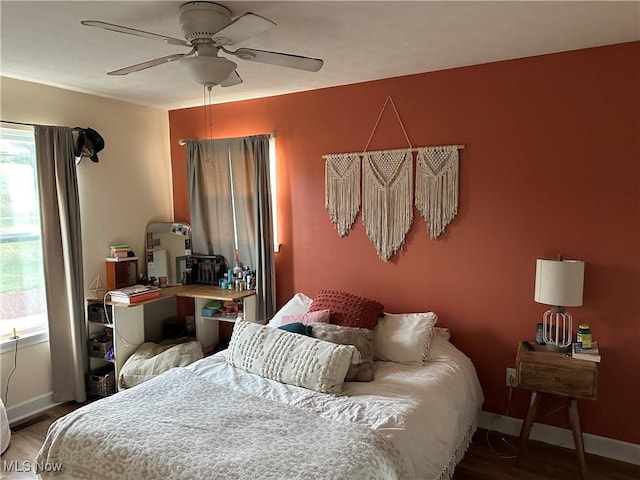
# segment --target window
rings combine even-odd
[[[271,200],[273,235],[274,251],[279,253],[280,246],[278,232],[278,223],[277,194],[277,182],[276,153],[276,138],[274,134],[271,134],[269,141],[269,150],[270,178]]]
[[[47,334],[47,322],[40,220],[36,167],[35,147],[33,129],[29,127],[19,128],[3,124],[0,128],[0,340],[7,340],[14,328],[21,337],[31,334]]]

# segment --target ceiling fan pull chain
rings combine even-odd
[[[385,101],[377,120],[366,145],[362,153],[367,152],[367,151],[371,141],[376,131],[383,114],[386,108],[388,103],[390,102],[393,108],[396,115],[398,121],[401,127],[410,149],[413,148],[403,124],[401,120],[398,112],[394,102],[391,96],[388,96]]]

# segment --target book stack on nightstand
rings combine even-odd
[[[597,342],[593,342],[591,348],[584,348],[578,347],[576,343],[572,344],[572,357],[577,359],[591,361],[596,362],[600,362],[601,360],[600,352],[598,348]]]

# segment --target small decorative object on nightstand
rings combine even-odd
[[[597,363],[584,360],[575,359],[560,353],[551,352],[544,347],[533,345],[533,351],[528,351],[521,343],[518,348],[516,359],[516,379],[517,387],[532,390],[529,406],[520,434],[520,447],[518,463],[524,453],[541,394],[545,393],[564,396],[567,400],[570,419],[579,464],[580,478],[584,480],[586,471],[584,449],[577,405],[577,399],[588,399],[595,400],[597,396],[597,384],[598,376]]]
[[[545,312],[543,316],[543,338],[547,348],[554,351],[569,352],[572,341],[572,316],[566,312],[564,307],[571,306],[581,306],[583,297],[584,262],[573,260],[566,260],[560,255],[557,260],[549,260],[537,259],[536,265],[535,292],[534,298],[536,302],[551,305],[551,309]]]

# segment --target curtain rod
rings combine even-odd
[[[177,144],[178,142],[178,145],[182,146],[186,145],[189,140],[182,139],[178,139]],[[270,132],[269,135],[270,138],[275,138],[277,137],[277,133],[275,132]],[[193,140],[195,139],[190,139]]]
[[[421,149],[429,147],[415,147],[411,148],[402,148],[398,149],[382,150],[388,152],[407,152],[405,151],[417,152]],[[344,153],[344,155],[357,155],[361,156],[370,152],[361,151],[359,152],[354,152]],[[438,145],[432,147],[446,146],[450,146],[455,147],[459,150],[465,149],[465,145]],[[321,157],[325,159],[329,156],[334,154],[326,154]],[[380,149],[375,151],[381,151]]]
[[[20,122],[0,119],[0,123],[5,123],[10,124],[27,126],[36,127],[36,126],[41,127],[45,127],[50,126],[52,125],[45,125],[33,123]],[[70,127],[68,127],[73,129],[71,130],[81,130],[81,127]]]
[[[18,125],[31,126],[35,126],[35,124],[31,123],[20,122],[7,120],[0,120],[1,123],[6,123]]]

